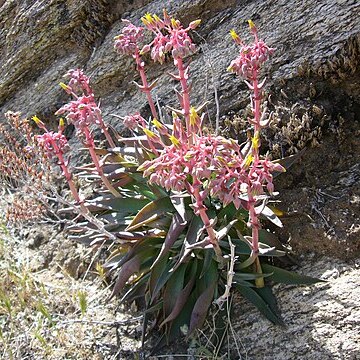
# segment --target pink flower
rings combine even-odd
[[[134,114],[125,116],[123,120],[123,124],[125,127],[126,128],[130,130],[134,130],[140,126],[145,127],[146,127],[146,122],[144,118],[138,113]]]
[[[254,71],[257,71],[261,66],[269,57],[275,50],[269,47],[261,40],[251,45],[243,45],[241,46],[239,55],[236,59],[232,61],[228,69],[233,72],[242,77],[250,80],[254,78]]]
[[[143,27],[137,27],[127,20],[122,20],[129,24],[122,29],[122,33],[115,38],[115,42],[114,47],[118,52],[129,55],[134,55],[139,48],[138,44],[143,38]]]
[[[90,86],[89,83],[89,77],[88,77],[84,74],[82,69],[70,69],[65,76],[66,77],[70,77],[70,79],[68,85],[71,89],[74,94],[81,93],[83,93],[88,96],[93,96],[93,91]]]
[[[94,101],[93,96],[81,96],[65,105],[56,112],[57,116],[66,113],[67,113],[66,117],[69,123],[73,124],[77,130],[81,131],[82,128],[88,127],[93,124],[99,124],[99,116],[101,113],[100,109]]]
[[[149,44],[151,48],[151,58],[155,61],[162,63],[164,62],[166,53],[171,53],[176,62],[176,58],[183,58],[195,52],[196,48],[188,34],[188,31],[194,29],[199,25],[199,21],[192,22],[188,27],[184,29],[180,22],[174,19],[170,19],[165,11],[163,20],[156,15],[146,14],[142,19],[145,26],[156,35],[154,40]]]
[[[45,132],[44,134],[35,136],[40,147],[44,149],[48,157],[51,158],[55,156],[58,156],[59,152],[64,153],[65,153],[68,147],[68,143],[66,137],[60,133],[58,132]]]

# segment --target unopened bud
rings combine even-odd
[[[195,29],[200,25],[201,21],[201,19],[196,20],[191,22],[190,21],[189,28],[194,30]]]
[[[147,44],[141,49],[140,54],[141,55],[142,55],[150,51],[151,49],[151,48],[149,44]]]

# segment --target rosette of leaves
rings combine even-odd
[[[223,294],[228,278],[228,265],[221,266],[215,256],[213,249],[201,246],[206,236],[206,231],[200,217],[195,215],[191,205],[190,196],[186,193],[175,193],[166,191],[157,185],[150,185],[138,169],[139,165],[151,156],[141,144],[143,139],[139,138],[123,139],[126,147],[107,150],[97,149],[98,154],[106,158],[106,163],[103,167],[104,173],[121,195],[117,198],[101,187],[101,182],[93,173],[94,166],[90,164],[82,167],[79,175],[91,180],[98,181],[97,195],[85,201],[85,205],[97,219],[102,221],[106,230],[114,235],[117,240],[112,240],[102,233],[89,221],[80,222],[67,228],[72,238],[81,243],[88,245],[96,245],[105,244],[110,246],[111,254],[103,267],[116,277],[111,297],[120,295],[121,301],[130,303],[141,298],[145,304],[144,314],[143,341],[147,339],[151,329],[150,324],[154,324],[163,334],[159,344],[170,342],[185,333],[189,336],[202,327],[213,302]],[[232,288],[253,304],[274,324],[283,324],[272,289],[273,283],[298,284],[312,284],[320,280],[287,271],[273,265],[273,258],[286,256],[286,251],[274,234],[264,229],[260,229],[260,252],[259,256],[262,272],[257,271],[251,252],[250,231],[246,224],[248,213],[243,209],[236,209],[232,203],[225,207],[213,199],[209,198],[205,201],[208,213],[215,225],[220,246],[225,258],[229,260],[234,257],[235,262]],[[280,226],[281,221],[270,208],[266,207],[263,212],[263,217]],[[287,168],[293,162],[294,156],[280,161]]]

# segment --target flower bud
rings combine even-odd
[[[150,51],[151,49],[151,48],[149,44],[147,44],[141,49],[140,54],[141,55],[142,55]]]
[[[190,21],[189,28],[193,30],[197,28],[200,24],[201,23],[201,19],[196,20],[191,22]]]

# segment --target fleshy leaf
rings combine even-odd
[[[320,282],[324,282],[323,280],[316,278],[304,275],[299,274],[282,269],[268,264],[262,264],[262,268],[264,272],[272,273],[270,279],[277,283],[289,284],[294,285],[311,285]]]
[[[249,287],[242,286],[234,282],[234,287],[238,290],[240,294],[257,307],[260,312],[268,319],[275,324],[282,325],[283,323],[282,319],[281,319],[280,315],[275,312],[270,304],[259,295],[258,290],[260,289],[256,289]]]
[[[190,324],[189,329],[188,336],[192,334],[194,331],[202,326],[205,320],[207,313],[212,302],[214,297],[214,292],[216,283],[210,284],[198,298],[194,306],[191,316]]]
[[[185,228],[187,223],[183,223],[183,219],[181,217],[178,213],[174,213],[171,224],[159,254],[157,258],[154,262],[153,266],[170,250],[173,245]]]
[[[174,208],[171,202],[169,197],[164,197],[146,204],[137,214],[134,218],[131,223],[126,230],[131,231],[143,226],[157,219],[166,213],[174,211]]]
[[[113,298],[115,296],[120,293],[121,289],[122,290],[126,283],[133,274],[139,271],[141,262],[140,257],[136,255],[124,264],[121,268],[116,281],[112,292],[110,296],[109,300]]]

